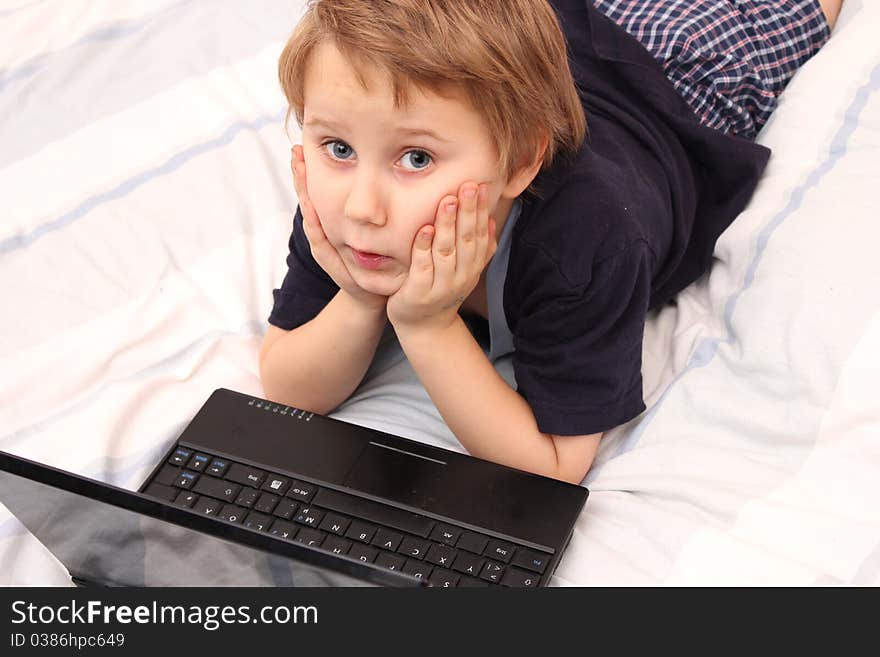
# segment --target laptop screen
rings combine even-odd
[[[305,545],[281,540],[265,534],[154,500],[149,497],[0,452],[0,502],[65,566],[76,583],[115,586],[417,586],[425,584],[409,576],[352,559],[342,559]]]

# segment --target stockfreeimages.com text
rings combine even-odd
[[[314,606],[264,606],[252,615],[250,606],[190,605],[160,605],[156,600],[148,605],[106,605],[100,600],[91,600],[84,604],[72,599],[69,604],[54,605],[37,605],[20,600],[12,602],[13,624],[91,624],[95,623],[144,624],[185,624],[202,625],[206,630],[213,631],[225,624],[259,623],[268,624],[318,624],[318,609]]]

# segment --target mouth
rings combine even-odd
[[[356,263],[360,266],[367,269],[378,269],[391,260],[390,257],[370,252],[361,251],[349,246],[349,248]]]

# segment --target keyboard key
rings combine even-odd
[[[312,484],[296,480],[292,480],[286,494],[287,496],[297,500],[302,503],[306,503],[311,502],[317,491],[318,487]]]
[[[214,458],[211,462],[206,470],[207,473],[218,477],[223,477],[228,469],[229,462],[225,460],[217,458]]]
[[[370,543],[378,527],[369,523],[356,520],[351,523],[351,524],[345,534],[346,537],[364,543]]]
[[[444,568],[435,568],[427,581],[433,586],[449,588],[457,585],[460,578],[460,575]]]
[[[508,567],[501,580],[501,585],[511,587],[537,587],[540,576],[530,571],[524,570],[514,567]]]
[[[252,507],[259,495],[259,491],[255,489],[247,487],[244,487],[235,501],[235,504],[248,508]]]
[[[483,567],[484,559],[476,555],[461,550],[457,555],[452,565],[453,569],[463,574],[475,577],[479,576]]]
[[[312,507],[303,507],[294,518],[295,522],[312,527],[317,527],[324,516],[324,512]]]
[[[327,535],[325,533],[318,530],[306,527],[301,529],[300,529],[294,540],[297,542],[314,547],[319,547]]]
[[[144,493],[149,496],[165,500],[170,502],[170,501],[174,500],[178,493],[178,489],[158,483],[152,483],[145,489]]]
[[[191,457],[192,451],[186,448],[178,447],[171,456],[168,461],[168,463],[174,465],[182,467],[186,464]]]
[[[260,513],[255,511],[251,511],[244,520],[244,526],[259,531],[266,531],[272,522],[272,518],[268,515]]]
[[[222,503],[216,500],[203,496],[197,500],[197,501],[193,507],[194,510],[205,515],[216,516],[222,505]]]
[[[174,481],[174,485],[179,488],[190,489],[195,483],[199,476],[197,473],[187,471],[183,471],[178,474],[178,478]]]
[[[225,479],[247,486],[251,486],[257,488],[261,486],[266,475],[266,472],[252,467],[237,463],[233,463],[230,467]]]
[[[430,565],[421,561],[413,559],[406,559],[405,565],[403,566],[402,571],[403,572],[417,578],[427,581],[433,569]]]
[[[279,500],[278,496],[268,493],[262,493],[255,504],[253,508],[257,511],[264,513],[272,513],[276,506]]]
[[[299,528],[287,521],[278,519],[280,520],[275,520],[270,529],[269,533],[285,540],[293,540]]]
[[[448,546],[435,543],[431,545],[426,556],[426,560],[436,565],[446,568],[450,568],[456,555],[456,550]]]
[[[170,486],[172,485],[181,471],[181,468],[166,464],[161,469],[154,478],[152,482]]]
[[[351,521],[350,519],[333,513],[327,513],[324,519],[320,525],[320,528],[337,535],[343,535],[348,527]]]
[[[377,557],[374,563],[390,570],[401,570],[405,564],[405,560],[403,557],[387,552],[382,551]]]
[[[290,520],[296,512],[299,506],[298,502],[288,499],[282,499],[274,509],[273,514],[286,520]]]
[[[211,458],[203,453],[196,453],[191,459],[186,467],[192,470],[200,472],[204,471],[207,467]]]
[[[181,490],[175,499],[173,504],[190,509],[195,503],[199,496],[195,493],[190,491]]]
[[[482,572],[480,573],[480,577],[485,580],[495,583],[499,583],[504,572],[504,565],[498,562],[488,561],[483,568]]]
[[[248,512],[248,510],[231,504],[225,504],[218,515],[222,519],[232,523],[241,523],[244,517]]]
[[[424,517],[383,504],[330,489],[320,488],[314,499],[314,504],[334,511],[396,529],[408,533],[427,538],[434,525],[434,521]]]
[[[352,546],[352,542],[337,535],[333,534],[329,534],[324,540],[320,547],[324,550],[337,554],[347,554],[349,550]]]
[[[276,495],[281,496],[285,494],[290,486],[290,479],[278,475],[270,474],[266,479],[262,486],[262,489],[270,492]]]
[[[484,555],[497,560],[507,563],[510,561],[514,550],[514,546],[510,544],[495,540],[490,540],[484,551]]]
[[[230,502],[235,499],[241,489],[239,485],[209,476],[202,476],[193,488],[194,491],[200,494]]]
[[[539,573],[543,573],[550,558],[550,555],[525,548],[518,548],[515,553],[512,562],[513,565],[519,566]]]
[[[459,549],[463,549],[476,554],[482,554],[488,542],[488,538],[473,532],[468,531],[464,531],[458,541],[456,545]]]
[[[385,550],[395,552],[403,538],[403,535],[383,528],[379,528],[376,533],[371,543]]]
[[[426,553],[430,544],[428,541],[409,536],[407,536],[402,541],[397,551],[402,554],[417,559],[424,559]]]
[[[348,556],[371,564],[379,554],[379,550],[370,546],[354,543],[349,551]]]
[[[438,523],[430,535],[431,540],[453,546],[459,538],[462,532],[463,531],[452,526]]]

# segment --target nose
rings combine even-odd
[[[377,175],[369,171],[364,167],[360,167],[355,177],[346,199],[344,212],[347,219],[359,223],[367,223],[382,227],[386,222],[386,218],[380,182]]]

